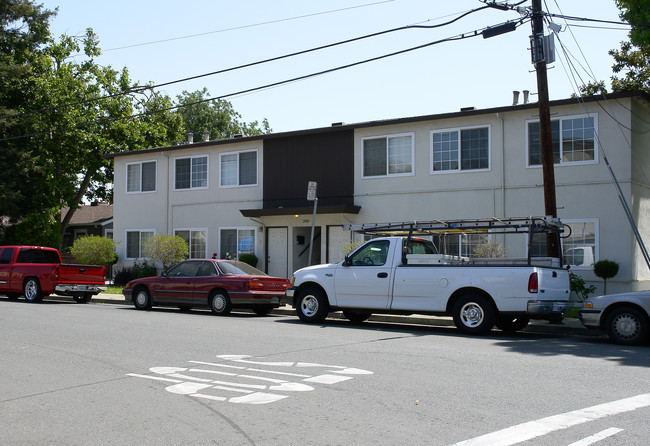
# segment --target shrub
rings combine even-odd
[[[135,259],[131,272],[133,279],[155,276],[157,275],[157,270],[155,265],[149,265],[145,259],[142,263],[137,262],[139,261]]]
[[[119,286],[124,286],[130,281],[134,279],[132,272],[130,268],[123,268],[114,274],[113,281],[114,285]]]
[[[239,260],[246,263],[250,265],[250,266],[257,267],[258,260],[259,260],[257,256],[251,253],[244,253],[246,254],[242,254],[239,256]]]
[[[118,257],[115,253],[115,246],[114,241],[104,237],[92,235],[81,237],[74,242],[70,252],[75,258],[79,262],[83,264],[102,265],[114,264]]]
[[[145,242],[143,247],[145,256],[149,258],[155,262],[159,262],[162,266],[163,270],[167,270],[179,262],[187,258],[189,251],[188,245],[182,237],[164,234],[157,234]]]
[[[599,261],[594,264],[594,274],[604,280],[604,289],[603,294],[606,294],[606,283],[607,279],[612,278],[618,274],[619,268],[619,264],[616,262],[604,259]]]
[[[505,257],[505,249],[503,244],[499,242],[486,242],[477,246],[474,250],[473,256],[480,258],[501,258]]]
[[[586,300],[589,296],[589,294],[596,292],[596,288],[593,284],[587,287],[586,288],[584,279],[578,275],[572,272],[569,272],[570,284],[570,290],[575,293],[581,301]]]

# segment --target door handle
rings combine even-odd
[[[386,278],[388,277],[388,273],[384,272],[381,272],[377,274],[377,277],[380,278]]]

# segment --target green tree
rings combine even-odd
[[[85,236],[75,240],[71,249],[71,253],[79,263],[93,265],[109,265],[114,263],[117,259],[115,252],[115,245],[112,239],[95,235],[89,236]]]
[[[230,138],[238,134],[249,136],[270,133],[271,129],[267,120],[263,120],[261,124],[256,121],[246,123],[241,121],[241,115],[235,111],[231,103],[223,99],[210,100],[210,95],[207,88],[192,92],[184,91],[177,96],[178,114],[182,116],[186,133],[193,133],[195,141],[203,137],[203,132],[209,132],[211,139],[221,139]]]
[[[177,263],[187,258],[189,252],[189,248],[186,242],[179,236],[163,234],[157,234],[144,243],[143,250],[144,255],[155,262],[159,262],[162,266],[163,270],[167,270]]]
[[[615,0],[620,12],[621,19],[629,23],[644,26],[633,26],[629,34],[629,41],[621,42],[621,50],[610,50],[609,54],[615,59],[612,68],[614,74],[611,78],[612,91],[616,92],[636,90],[644,90],[650,93],[650,29],[647,25],[650,21],[650,8],[647,0]],[[582,94],[587,95],[606,93],[607,91],[604,80],[590,83],[581,87]]]
[[[593,268],[594,270],[594,274],[600,278],[604,280],[604,287],[603,294],[606,294],[606,280],[616,276],[619,270],[619,264],[616,262],[608,260],[600,260],[594,264]]]

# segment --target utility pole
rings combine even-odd
[[[532,61],[536,68],[539,105],[540,139],[542,158],[545,215],[557,218],[557,209],[555,187],[554,167],[550,113],[547,74],[547,56],[544,45],[544,37],[543,14],[541,0],[532,0],[532,30],[531,43]],[[559,239],[552,234],[548,234],[547,241],[547,255],[553,257],[559,257]]]

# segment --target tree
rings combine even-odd
[[[79,263],[92,265],[109,265],[114,263],[117,259],[115,252],[115,245],[112,239],[95,235],[85,236],[75,240],[71,249],[71,253]]]
[[[144,255],[161,264],[164,272],[177,263],[187,258],[189,252],[189,248],[186,242],[179,236],[163,234],[157,234],[145,242],[143,248]]]
[[[235,111],[231,103],[223,99],[210,100],[210,95],[207,89],[203,89],[192,92],[183,91],[177,98],[179,107],[178,114],[182,116],[186,133],[193,133],[195,138],[202,138],[203,132],[209,132],[210,139],[221,139],[230,138],[237,134],[248,135],[254,135],[270,133],[271,129],[265,118],[260,125],[257,121],[247,123],[240,121],[241,115]]]
[[[612,68],[615,75],[611,77],[611,85],[614,92],[637,90],[644,90],[650,92],[650,28],[646,26],[633,26],[629,34],[630,41],[622,42],[620,50],[610,50],[609,54],[615,59]],[[650,23],[650,11],[647,0],[615,0],[620,12],[620,18],[632,24],[643,25]],[[603,81],[589,83],[581,87],[582,94],[587,95],[600,94],[608,92]]]
[[[619,265],[617,262],[606,260],[600,260],[594,264],[594,274],[600,278],[604,280],[604,287],[603,294],[606,294],[606,280],[612,278],[616,276],[619,270]]]

